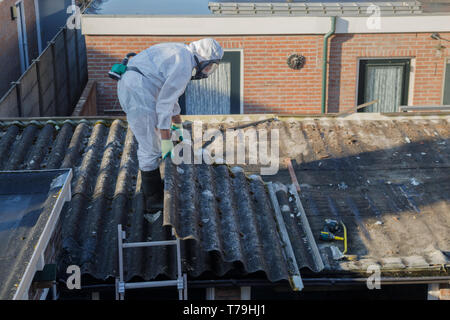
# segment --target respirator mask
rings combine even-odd
[[[194,54],[194,58],[197,64],[197,65],[194,70],[195,70],[195,74],[192,75],[191,80],[198,80],[208,78],[208,76],[212,74],[218,67],[220,60],[209,60],[200,62],[198,58]]]

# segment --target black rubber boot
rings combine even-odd
[[[140,170],[142,179],[141,186],[145,201],[146,207],[146,211],[150,213],[157,213],[158,211],[163,209],[163,191],[164,187],[162,179],[161,181],[160,168],[152,171],[144,171]]]

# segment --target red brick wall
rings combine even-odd
[[[435,48],[439,42],[430,38],[431,33],[415,33],[413,34],[385,34],[381,35],[371,34],[358,34],[340,35],[332,39],[331,45],[328,105],[329,110],[336,112],[339,107],[343,109],[356,104],[357,78],[357,58],[413,57],[416,65],[410,69],[415,73],[410,79],[414,84],[412,95],[412,105],[425,105],[442,104],[443,81],[445,66],[445,58],[450,56],[450,50],[446,49],[439,51]],[[441,33],[442,38],[448,38],[450,34]]]
[[[321,76],[323,35],[282,35],[278,36],[220,36],[214,37],[226,49],[242,49],[244,58],[244,113],[265,113],[269,112],[290,113],[305,113],[320,112],[321,94]],[[342,111],[356,105],[357,75],[358,58],[373,57],[410,57],[415,59],[413,100],[413,104],[441,104],[444,64],[444,57],[450,54],[449,49],[443,49],[439,54],[435,47],[439,42],[430,38],[431,33],[415,34],[362,34],[336,35],[331,38],[330,46],[328,102],[330,112]],[[86,36],[89,76],[90,80],[96,80],[98,84],[98,111],[101,115],[105,109],[121,109],[116,97],[116,83],[106,76],[111,65],[121,60],[126,53],[133,51],[138,52],[152,45],[162,42],[183,42],[188,43],[202,37],[112,36]],[[300,53],[306,57],[306,65],[300,70],[291,70],[286,63],[287,58],[294,53]],[[449,38],[450,34],[441,33],[442,37]]]
[[[95,116],[97,113],[97,97],[96,82],[91,80],[92,81],[88,81],[86,85],[72,114],[72,116]]]
[[[18,80],[21,74],[19,48],[18,43],[17,20],[12,20],[11,17],[10,7],[15,5],[18,0],[5,0],[0,3],[0,59],[0,68],[2,75],[0,78],[0,98],[10,87],[10,82]],[[36,23],[34,0],[24,0],[24,5],[25,19],[27,30],[27,35],[29,54],[29,59],[30,65],[32,59],[36,58],[38,54]]]

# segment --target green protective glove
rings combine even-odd
[[[171,127],[172,131],[175,131],[176,134],[179,142],[183,141],[182,127],[182,123],[173,123]]]
[[[164,159],[168,156],[171,156],[172,154],[173,146],[174,148],[172,140],[168,139],[161,139],[161,147],[162,159]]]

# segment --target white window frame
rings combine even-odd
[[[25,72],[29,65],[28,48],[26,21],[25,15],[24,4],[23,0],[19,0],[15,3],[15,7],[17,11],[17,19],[18,41],[19,51],[21,66],[21,73]]]

